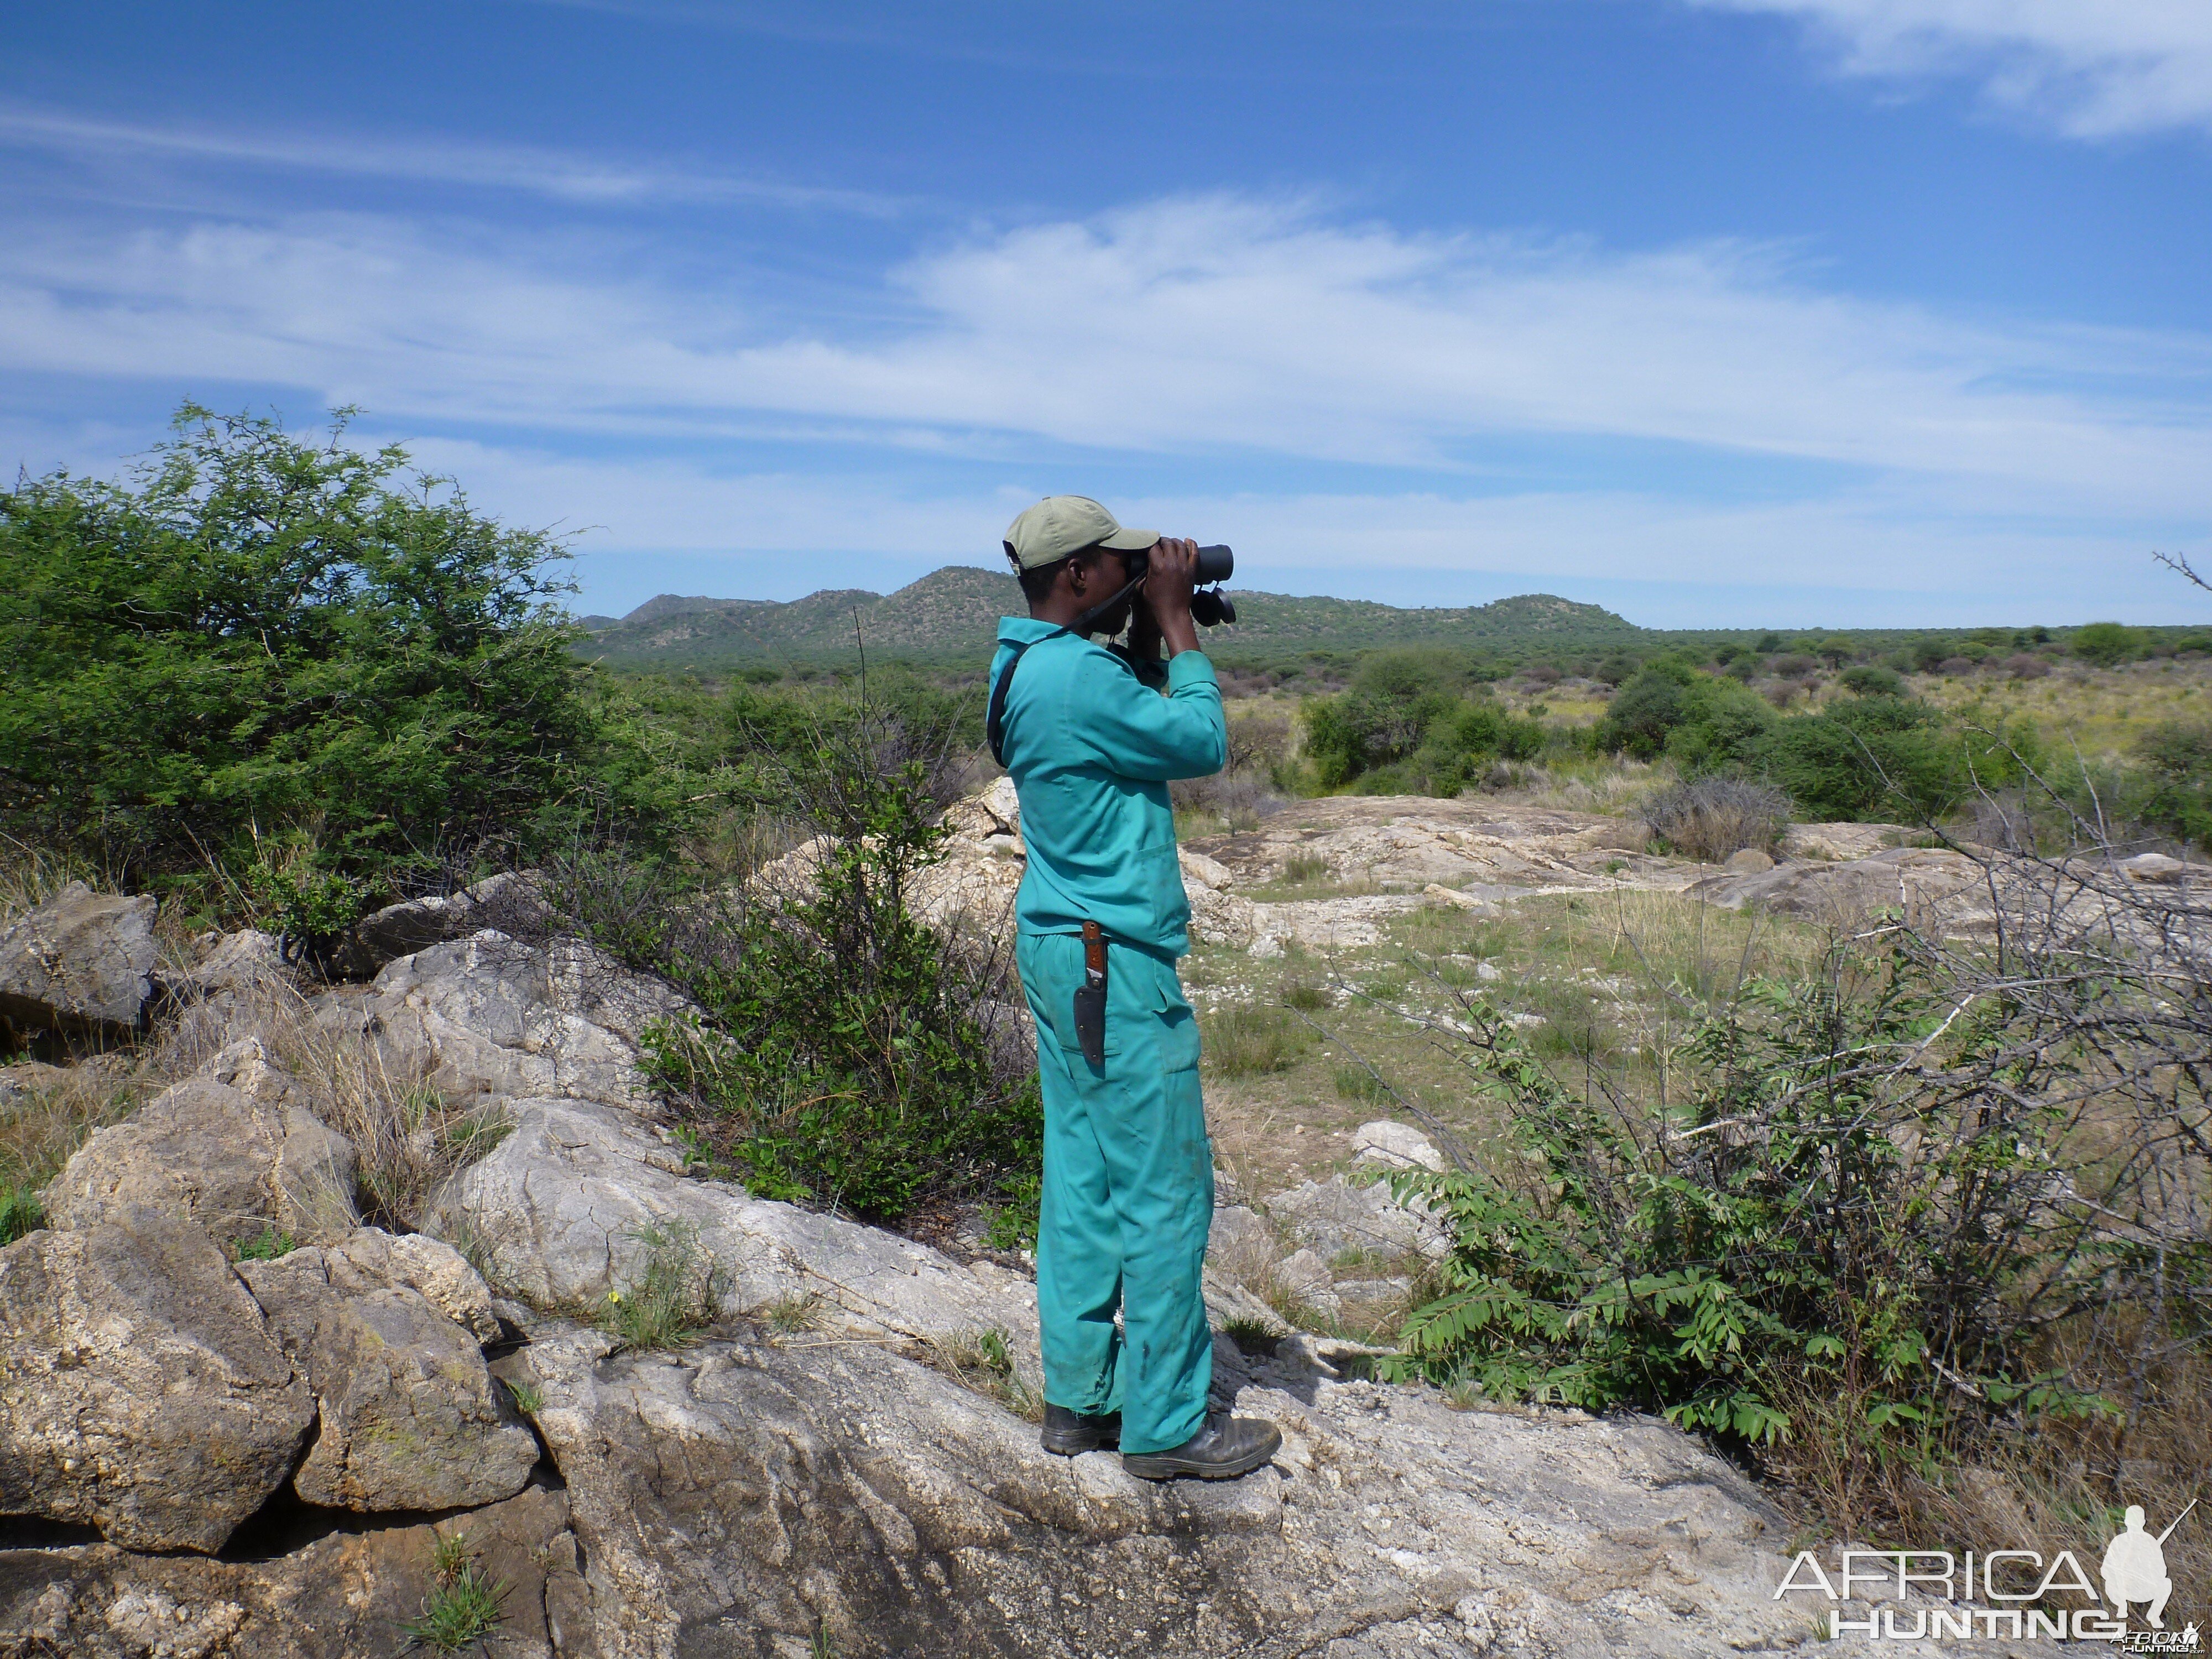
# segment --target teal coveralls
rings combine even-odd
[[[1179,1446],[1203,1427],[1212,1355],[1200,1283],[1213,1206],[1212,1160],[1198,1078],[1199,1035],[1174,964],[1188,949],[1188,914],[1166,781],[1218,772],[1226,761],[1225,720],[1213,668],[1199,651],[1179,653],[1166,666],[1166,696],[1142,682],[1126,659],[1031,618],[1002,618],[992,684],[1006,666],[1011,641],[1036,641],[1015,672],[1003,714],[1005,763],[1018,790],[1028,865],[1016,903],[1018,969],[1037,1027],[1045,1128],[1037,1282],[1046,1400],[1082,1413],[1122,1413],[1121,1449],[1139,1454]],[[1103,1067],[1087,1063],[1074,1030],[1072,997],[1084,980],[1081,925],[1096,920],[1109,940]]]

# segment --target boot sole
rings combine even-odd
[[[1229,1462],[1211,1462],[1158,1454],[1122,1455],[1123,1470],[1137,1478],[1158,1481],[1184,1476],[1211,1480],[1237,1479],[1268,1463],[1280,1447],[1279,1437],[1274,1443]]]
[[[1041,1443],[1044,1450],[1052,1455],[1071,1457],[1096,1450],[1111,1450],[1118,1449],[1118,1437],[1102,1437],[1086,1435],[1070,1437],[1041,1437]]]

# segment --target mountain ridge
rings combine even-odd
[[[946,566],[888,595],[861,589],[824,589],[789,602],[659,594],[620,618],[582,617],[590,633],[582,653],[615,667],[657,672],[693,672],[768,663],[844,661],[866,652],[889,659],[936,660],[987,655],[1001,616],[1026,611],[1012,575],[969,566]],[[1548,594],[1516,595],[1478,606],[1400,608],[1374,601],[1231,589],[1239,622],[1204,635],[1209,648],[1227,653],[1363,648],[1387,643],[1505,646],[1534,642],[1628,641],[1646,631],[1601,607]]]

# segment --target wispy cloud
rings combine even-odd
[[[33,149],[77,158],[152,159],[405,181],[526,193],[573,205],[747,204],[882,216],[902,210],[902,204],[879,195],[654,164],[631,164],[532,147],[300,133],[245,133],[191,126],[132,125],[0,104],[0,148]]]
[[[2200,514],[2202,478],[2212,475],[2212,341],[2196,335],[2004,325],[1824,291],[1778,250],[1711,243],[1638,254],[1496,236],[1428,237],[1336,222],[1281,204],[1218,198],[1154,203],[1091,222],[1037,225],[934,250],[889,276],[861,325],[771,322],[741,294],[656,276],[649,250],[594,238],[338,216],[123,230],[28,228],[0,246],[0,363],[44,372],[287,385],[398,416],[708,434],[769,420],[883,441],[1046,441],[1106,450],[1258,456],[1468,471],[1503,437],[1624,439],[1914,477],[1990,501]]]
[[[2181,129],[2212,130],[2212,8],[2201,0],[1690,0],[1696,5],[1795,16],[1811,25],[1845,73],[1897,79],[1958,76],[1974,80],[1991,103],[2045,120],[2072,137],[2097,137]]]

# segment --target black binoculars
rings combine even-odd
[[[1233,575],[1234,553],[1227,544],[1198,547],[1194,584],[1201,586],[1224,582]],[[1194,622],[1200,626],[1212,627],[1236,622],[1234,603],[1224,594],[1210,588],[1193,593],[1191,611]],[[1133,581],[1140,581],[1147,572],[1149,549],[1127,554],[1127,567]]]

